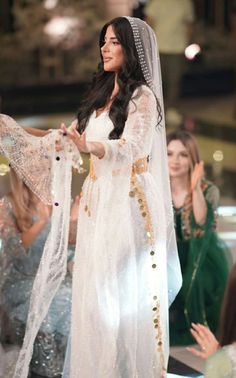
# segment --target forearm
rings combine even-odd
[[[96,156],[100,159],[104,157],[105,153],[105,149],[103,144],[98,142],[88,142],[89,150],[90,153]]]
[[[74,221],[70,221],[69,236],[69,242],[68,240],[69,245],[75,245],[76,243],[77,227],[77,219],[76,221],[72,220]]]
[[[205,222],[207,214],[207,204],[200,186],[197,186],[192,192],[192,196],[193,212],[196,224],[203,225]]]
[[[50,134],[50,130],[44,130],[28,127],[23,128],[30,134],[34,136],[42,137],[48,134],[49,132]]]
[[[21,236],[22,244],[26,249],[30,247],[37,237],[42,230],[45,225],[45,221],[41,220],[38,220],[40,221],[34,223],[31,227],[31,228],[24,232],[22,232]]]

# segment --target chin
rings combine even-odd
[[[104,65],[103,68],[105,72],[117,72],[117,69],[114,67],[107,65],[108,66]]]

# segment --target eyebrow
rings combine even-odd
[[[118,40],[117,37],[110,37],[109,39],[112,40]],[[108,37],[104,37],[104,40],[106,40],[107,38]]]

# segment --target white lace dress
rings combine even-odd
[[[143,86],[141,95],[130,105],[129,114],[122,139],[116,140],[108,140],[108,136],[113,127],[107,111],[97,116],[93,112],[86,130],[87,139],[91,141],[101,141],[104,145],[106,153],[101,160],[92,155],[90,173],[83,186],[80,207],[77,240],[77,249],[73,277],[71,364],[70,378],[139,377],[160,377],[165,375],[164,370],[167,362],[164,357],[168,335],[166,334],[167,312],[167,280],[161,280],[161,276],[166,277],[166,261],[165,240],[157,239],[157,234],[164,235],[165,220],[157,215],[164,212],[162,203],[158,199],[158,189],[148,168],[147,160],[151,150],[157,120],[156,101],[151,91]],[[161,304],[159,294],[161,289],[165,294]],[[165,317],[161,318],[160,306],[163,306]]]
[[[163,128],[157,129],[158,117],[156,100],[152,91],[145,85],[136,90],[130,102],[126,124],[121,139],[109,140],[108,136],[113,126],[107,112],[97,116],[93,112],[86,130],[88,140],[100,141],[105,147],[105,156],[101,159],[91,156],[90,173],[83,186],[78,219],[77,241],[73,274],[71,340],[68,350],[66,367],[64,377],[75,378],[157,378],[165,377],[168,358],[168,296],[171,303],[181,286],[181,275],[175,241],[172,210],[170,201],[167,166],[161,160],[166,152],[166,148]],[[68,237],[71,177],[70,172],[72,154],[76,155],[76,149],[68,149],[65,137],[65,148],[54,156],[52,170],[43,169],[41,176],[33,171],[32,164],[26,157],[29,151],[33,157],[31,148],[32,142],[47,164],[48,157],[45,138],[31,139],[10,118],[3,115],[0,119],[0,130],[3,134],[0,146],[5,154],[14,164],[14,152],[18,162],[13,166],[39,196],[45,193],[51,176],[54,190],[52,222],[52,229],[35,283],[28,329],[14,378],[27,378],[27,368],[35,332],[38,328],[65,270],[65,254]],[[21,140],[21,154],[13,146],[18,146]],[[39,156],[34,164],[40,169]]]

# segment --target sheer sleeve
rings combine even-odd
[[[151,149],[153,134],[155,129],[157,116],[156,108],[157,108],[155,96],[149,88],[145,86],[142,86],[136,90],[130,102],[127,120],[125,126],[121,139],[115,140],[108,140],[103,143],[105,150],[105,155],[100,161],[105,163],[108,162],[107,167],[113,167],[114,162],[117,169],[125,166],[149,155]]]
[[[206,363],[204,375],[205,378],[215,378],[228,377],[232,377],[232,366],[230,360],[225,352],[224,348],[217,352],[206,361]]]
[[[205,198],[208,203],[212,206],[213,210],[216,210],[219,204],[220,195],[219,190],[215,185],[210,185],[206,193]]]
[[[55,148],[55,133],[49,134],[44,137],[40,138],[29,134],[10,117],[1,113],[0,118],[0,151],[8,160],[18,175],[43,202],[50,204],[51,202],[51,161],[52,149]]]

